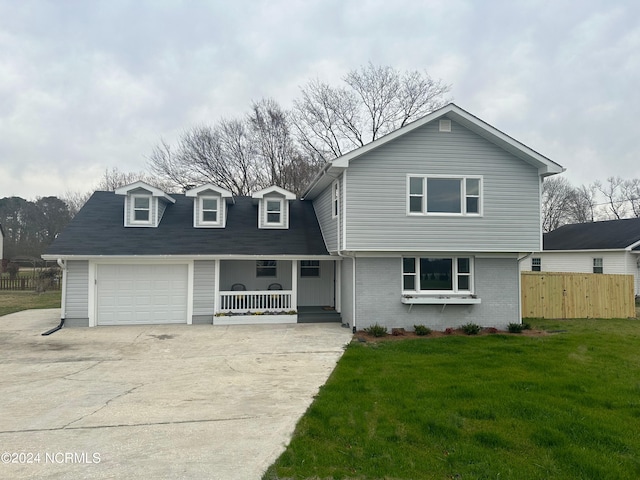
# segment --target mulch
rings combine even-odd
[[[462,329],[448,329],[445,331],[432,331],[429,335],[423,336],[416,335],[414,331],[406,331],[402,329],[394,329],[386,335],[381,337],[376,337],[361,330],[356,332],[353,337],[354,341],[367,342],[374,342],[399,341],[411,339],[430,339],[448,336],[476,336],[501,335],[518,336],[537,337],[546,336],[552,333],[542,330],[538,330],[532,329],[528,330],[524,330],[520,333],[511,333],[507,331],[500,330],[493,328],[486,328],[476,335],[466,335]]]

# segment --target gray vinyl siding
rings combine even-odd
[[[67,264],[65,311],[65,326],[89,326],[88,303],[88,286],[89,270],[88,261],[68,261]]]
[[[215,298],[215,261],[194,261],[193,306],[193,323],[212,323],[213,319]]]
[[[291,290],[292,285],[291,278],[291,261],[285,260],[278,260],[276,266],[276,277],[256,277],[256,260],[220,260],[220,291],[230,291],[233,284],[239,283],[244,285],[247,291],[256,291],[267,290],[270,284],[275,283],[281,284],[284,290]]]
[[[338,218],[332,218],[332,184],[322,192],[313,202],[314,209],[321,229],[327,250],[333,252],[338,250]]]
[[[452,133],[438,132],[438,122],[431,122],[352,161],[349,167],[346,191],[346,250],[492,251],[496,252],[540,250],[540,223],[539,176],[535,168],[452,121]],[[407,216],[407,174],[429,175],[483,176],[483,216]]]
[[[298,280],[298,306],[335,306],[334,295],[334,261],[320,261],[319,277],[302,277],[300,274],[301,270],[299,267]]]
[[[163,200],[157,199],[158,207],[157,217],[155,221],[156,225],[160,223],[168,204],[167,202]]]
[[[516,258],[476,258],[474,271],[475,291],[482,303],[475,305],[447,305],[443,310],[443,305],[406,305],[401,303],[402,289],[402,266],[400,257],[388,258],[362,258],[357,258],[356,285],[356,298],[358,315],[356,327],[360,330],[376,323],[390,328],[403,328],[413,331],[413,326],[420,324],[436,330],[458,327],[463,324],[472,322],[482,326],[506,329],[509,323],[519,322],[519,272]]]

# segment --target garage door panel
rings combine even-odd
[[[98,265],[97,303],[98,325],[183,323],[187,322],[187,300],[188,290],[187,283],[188,269],[187,265],[102,265]]]

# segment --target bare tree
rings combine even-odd
[[[596,217],[596,188],[593,184],[588,186],[584,185],[573,189],[568,206],[568,218],[570,219],[570,223],[586,223],[593,222]]]
[[[143,181],[164,191],[169,192],[174,190],[175,184],[144,172],[124,172],[115,167],[105,169],[102,177],[91,190],[85,192],[73,191],[67,191],[61,198],[68,208],[71,217],[74,217],[90,197],[94,191],[113,191],[119,187],[139,181]]]
[[[351,71],[344,77],[345,87],[334,87],[315,79],[302,88],[302,98],[294,102],[295,125],[300,142],[313,156],[317,156],[326,161],[344,154],[351,150],[360,147],[409,123],[444,105],[449,101],[445,96],[451,87],[439,80],[433,80],[426,72],[410,71],[402,72],[387,66],[382,68],[369,63],[366,67]]]
[[[203,126],[193,128],[184,132],[178,142],[177,147],[173,148],[164,141],[154,148],[149,159],[149,168],[155,173],[170,182],[174,183],[184,190],[206,183],[213,183],[229,190],[235,195],[247,195],[260,183],[258,169],[255,160],[255,152],[250,133],[245,122],[238,120],[222,120],[215,127]]]
[[[640,179],[631,179],[623,182],[621,186],[621,192],[622,196],[629,206],[634,217],[640,218]]]
[[[605,211],[608,218],[613,219],[621,219],[626,217],[627,202],[623,190],[624,180],[620,177],[614,177],[612,176],[607,178],[607,183],[603,185],[600,181],[596,181],[594,184],[599,192],[603,195],[606,201]]]
[[[570,206],[574,193],[574,189],[565,177],[554,176],[544,180],[542,190],[542,227],[544,232],[549,232],[569,222],[569,216]]]

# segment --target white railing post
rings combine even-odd
[[[299,260],[292,260],[291,283],[292,287],[290,303],[289,310],[297,310],[297,296],[298,272]]]

